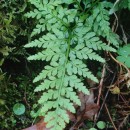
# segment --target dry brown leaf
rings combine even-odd
[[[25,129],[22,130],[51,130],[48,128],[46,128],[46,123],[45,123],[43,118],[40,120],[41,121],[36,124],[32,126]]]
[[[86,105],[84,117],[86,119],[91,119],[92,120],[94,115],[98,112],[99,106],[97,104],[93,103],[90,103],[86,104]]]
[[[79,93],[79,97],[81,101],[81,107],[77,110],[77,114],[76,118],[77,116],[75,124],[70,128],[74,130],[75,130],[79,128],[82,124],[84,120],[89,119],[91,119],[92,120],[94,115],[98,112],[99,106],[95,103],[94,102],[94,95],[93,90],[90,90],[90,95],[85,95],[81,92]]]
[[[75,114],[74,114],[69,111],[67,111],[68,116],[69,114],[70,121],[75,122],[76,120]]]

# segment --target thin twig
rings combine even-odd
[[[104,63],[103,67],[101,79],[99,85],[99,92],[97,101],[97,105],[101,104],[100,103],[100,99],[103,85],[104,77],[105,77],[106,65]]]
[[[108,114],[110,120],[115,130],[117,130],[117,129],[113,121],[109,111],[106,104],[105,103],[105,107]]]
[[[124,30],[123,27],[123,25],[120,25],[122,31],[123,37],[124,38],[122,38],[125,44],[127,45],[127,40],[128,40]]]
[[[98,113],[97,118],[95,124],[96,126],[96,123],[99,117],[104,105],[106,100],[109,93],[109,89],[108,89],[103,101],[103,102]],[[114,74],[114,76],[110,84],[110,86],[113,84],[116,74]]]
[[[116,32],[119,24],[118,25],[119,21],[118,23],[118,18],[116,14],[117,13],[114,13],[115,19],[113,23],[112,30],[112,32]]]
[[[116,0],[116,1],[113,6],[114,9],[115,7],[120,1],[121,0]]]
[[[105,75],[106,67],[105,63],[103,66],[103,67],[101,79],[98,87],[99,87],[98,97],[97,102],[98,107],[100,103],[100,99],[102,91],[103,83]],[[97,120],[97,114],[95,114],[94,119],[95,123]]]

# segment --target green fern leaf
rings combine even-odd
[[[94,24],[94,30],[100,34],[100,35],[103,34],[106,36],[109,35],[110,26],[109,19],[109,10],[106,9],[112,7],[112,4],[108,2],[104,1],[105,2],[99,2],[98,7],[97,5],[93,11],[93,18],[96,20]]]
[[[39,82],[40,80],[40,84],[35,88],[35,92],[43,91],[38,103],[42,107],[38,110],[37,115],[42,115],[46,117],[44,119],[47,123],[47,127],[53,130],[63,130],[69,121],[69,117],[67,111],[75,113],[74,104],[81,105],[80,99],[77,94],[77,91],[84,92],[82,93],[89,95],[89,90],[83,83],[81,79],[88,78],[98,83],[98,79],[94,76],[85,63],[89,60],[95,60],[103,63],[106,61],[97,53],[101,50],[115,52],[116,50],[112,47],[106,43],[102,42],[100,36],[105,38],[116,47],[118,46],[118,37],[114,38],[115,34],[111,31],[109,23],[109,8],[112,7],[111,3],[105,2],[98,2],[98,5],[94,6],[92,12],[94,14],[88,13],[88,18],[80,5],[83,2],[80,0],[75,1],[71,0],[35,0],[37,1],[30,0],[30,4],[34,5],[34,10],[29,12],[24,15],[29,18],[33,18],[37,19],[37,25],[33,30],[31,36],[36,36],[40,34],[41,38],[33,40],[24,47],[28,47],[26,48],[35,47],[40,48],[38,53],[33,55],[29,56],[28,60],[36,60],[47,61],[48,65],[46,65],[42,71],[36,77],[33,82]],[[90,9],[91,2],[87,2],[87,4],[83,3],[86,9]]]

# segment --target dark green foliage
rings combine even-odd
[[[27,2],[25,1],[14,1],[16,0],[11,1],[7,1],[3,0],[0,5],[0,43],[1,41],[0,48],[0,65],[2,65],[3,64],[5,59],[10,59],[14,61],[19,61],[18,57],[21,56],[25,58],[28,55],[25,49],[26,48],[23,48],[24,43],[21,44],[21,38],[25,38],[23,39],[27,40],[22,42],[27,42],[29,36],[28,35],[27,28],[25,31],[25,27],[27,23],[25,18],[24,17],[25,9],[27,5]],[[24,20],[24,26],[23,24],[22,20],[23,22]],[[26,35],[26,39],[25,37]]]
[[[19,77],[10,77],[4,76],[4,78],[0,80],[0,130],[13,130],[11,129],[17,130],[28,127],[33,122],[33,118],[31,118],[30,113],[32,109],[32,107],[35,102],[36,98],[33,91],[31,90],[34,89],[34,88],[30,80],[27,76],[19,75]],[[18,104],[16,103],[25,104],[23,105],[27,108],[26,109],[25,113],[21,115],[15,114],[13,109],[14,109],[14,105]],[[15,113],[18,113],[18,110],[14,110],[17,112]]]
[[[27,65],[28,65],[26,58],[29,55],[23,46],[28,42],[29,38],[29,37],[28,33],[31,28],[28,27],[30,23],[28,22],[24,16],[26,12],[27,2],[23,0],[1,0],[0,3],[0,68],[0,120],[0,130],[14,130],[21,129],[26,127],[33,122],[33,120],[30,115],[31,106],[30,102],[34,103],[34,99],[35,99],[33,91],[31,92],[33,88],[30,81],[32,75],[28,74]],[[22,103],[26,106],[26,111],[23,115],[17,116],[13,113],[13,106],[17,103]],[[17,75],[21,73],[27,74],[27,76]],[[16,68],[18,68],[22,68],[22,67],[27,69],[18,69]],[[32,7],[28,5],[28,9]],[[17,72],[16,74],[16,69],[17,69],[18,74]],[[33,27],[33,22],[31,24]],[[29,78],[28,75],[30,76]]]

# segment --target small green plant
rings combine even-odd
[[[94,128],[92,127],[93,123],[92,125],[91,122],[88,122],[87,123],[87,127],[91,129],[88,130],[97,130],[97,128],[100,130],[104,129],[106,127],[106,123],[103,121],[98,121],[96,124],[96,128]],[[90,127],[89,124],[89,123],[90,123]]]
[[[20,115],[24,114],[25,110],[25,108],[24,104],[18,103],[16,103],[13,107],[13,111],[16,115]]]
[[[100,129],[104,129],[106,127],[106,123],[103,121],[98,121],[97,123],[97,127]]]
[[[88,130],[98,130],[95,128],[91,128]]]
[[[63,130],[69,121],[69,117],[66,111],[71,111],[69,112],[75,113],[75,109],[74,104],[81,105],[80,101],[77,94],[77,91],[81,91],[85,94],[89,94],[89,90],[84,84],[82,79],[88,78],[98,83],[98,80],[91,72],[88,67],[88,61],[95,60],[102,63],[105,63],[105,59],[101,57],[98,53],[102,51],[109,51],[116,52],[115,48],[119,46],[120,41],[117,35],[113,33],[110,27],[109,18],[109,10],[113,7],[112,3],[106,1],[100,2],[94,2],[82,0],[30,0],[30,4],[34,5],[34,10],[28,12],[25,16],[29,18],[33,18],[37,19],[37,24],[32,32],[31,36],[33,40],[24,47],[35,47],[39,48],[39,52],[37,54],[33,55],[28,58],[30,60],[36,60],[47,61],[48,65],[45,66],[42,71],[34,80],[34,82],[41,82],[41,84],[35,88],[35,92],[39,92],[42,91],[43,93],[41,97],[37,103],[41,106],[35,116],[45,116],[44,121],[47,122],[47,127],[53,130]],[[101,40],[101,37],[105,38],[107,42],[105,43]],[[36,35],[40,37],[40,38],[33,39]],[[109,45],[106,44],[109,42]]]

